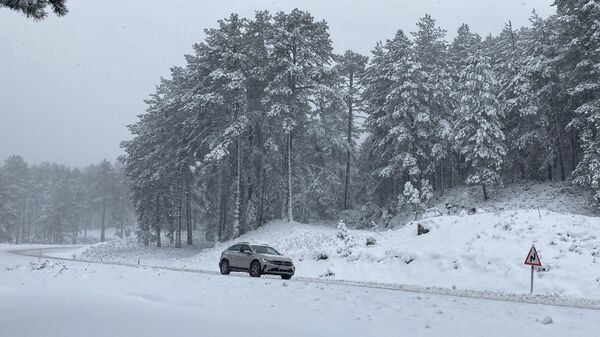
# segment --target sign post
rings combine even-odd
[[[524,264],[532,266],[531,267],[531,284],[530,291],[531,295],[533,293],[534,277],[534,267],[538,266],[542,266],[540,258],[538,253],[535,247],[535,245],[532,245],[526,258]]]

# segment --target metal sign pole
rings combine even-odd
[[[534,278],[534,266],[531,266],[531,281],[530,294],[533,294]]]

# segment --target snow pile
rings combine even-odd
[[[45,260],[34,261],[30,262],[30,266],[32,271],[36,271],[43,272],[50,274],[54,276],[58,276],[68,269],[66,265],[62,262],[53,261]]]

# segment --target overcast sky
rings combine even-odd
[[[105,158],[113,160],[122,153],[118,143],[130,137],[126,125],[132,123],[145,109],[144,99],[152,92],[160,77],[168,75],[170,66],[184,64],[183,54],[191,52],[191,44],[203,40],[203,29],[214,26],[217,20],[235,12],[250,18],[257,9],[276,11],[298,8],[309,11],[318,19],[325,19],[329,25],[335,51],[340,52],[349,49],[368,55],[377,41],[391,38],[397,29],[413,31],[418,18],[429,12],[448,33],[448,40],[452,38],[457,27],[463,22],[482,35],[497,34],[509,19],[515,27],[525,26],[534,7],[544,18],[555,12],[550,0],[322,0],[277,1],[221,0],[216,1],[182,0],[68,0],[69,14],[61,19],[51,14],[46,21],[36,22],[6,8],[0,8],[0,161],[12,154],[20,154],[29,162],[53,161],[72,166],[84,166]]]

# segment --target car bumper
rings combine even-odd
[[[284,266],[265,263],[262,267],[262,272],[263,274],[284,275],[294,275],[295,273],[295,266]]]

